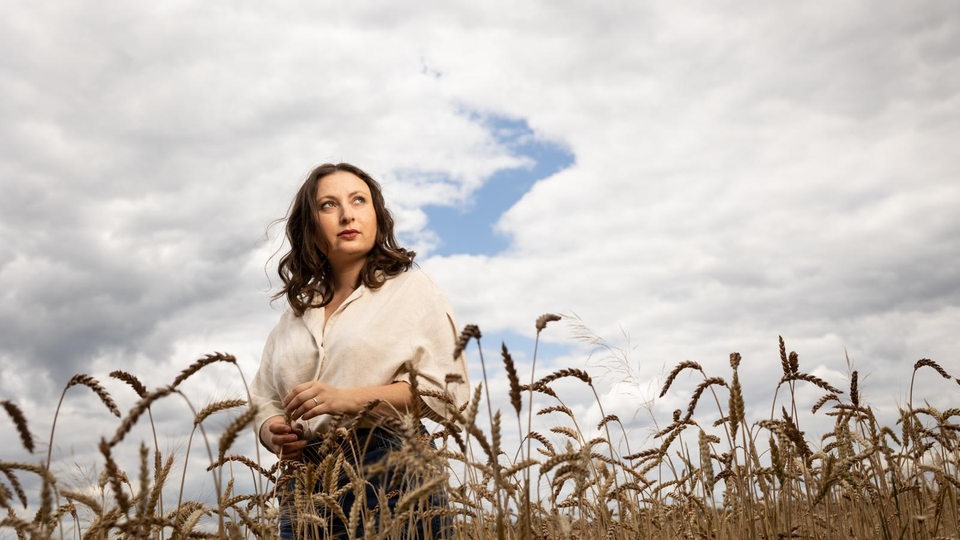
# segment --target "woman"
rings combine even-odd
[[[291,248],[280,260],[279,273],[284,285],[276,297],[286,297],[289,307],[267,339],[260,367],[252,383],[251,394],[257,408],[261,444],[281,458],[311,463],[322,461],[329,452],[343,452],[348,464],[378,473],[366,479],[367,509],[392,507],[409,483],[399,483],[396,468],[375,467],[403,443],[398,434],[378,425],[377,418],[397,418],[408,413],[437,419],[447,417],[450,408],[467,400],[466,370],[462,356],[453,358],[458,331],[448,301],[428,277],[413,266],[414,253],[398,246],[393,230],[393,220],[385,205],[378,183],[356,166],[344,163],[321,165],[308,176],[295,198],[287,219],[286,234]],[[325,523],[326,532],[335,537],[347,531],[339,512],[322,512],[323,520],[297,513],[288,500],[281,513],[281,537],[292,538],[302,523]],[[330,440],[338,421],[351,418],[360,425],[351,436]],[[339,502],[344,516],[349,516],[358,490],[341,489]],[[429,504],[443,505],[443,493],[432,495]],[[438,529],[450,525],[435,519],[426,529]],[[412,536],[439,533],[423,529],[422,525]],[[339,488],[350,480],[341,473]]]

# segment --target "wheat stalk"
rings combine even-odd
[[[547,383],[569,376],[594,385],[586,371],[561,370],[527,385],[511,384],[511,391],[551,395],[557,402],[537,409],[543,416],[556,411],[571,419],[575,427],[555,426],[549,433],[562,436],[560,445],[531,429],[520,433],[520,447],[539,441],[534,456],[519,449],[511,462],[500,429],[500,411],[491,414],[490,430],[479,428],[477,415],[486,384],[477,385],[472,400],[452,413],[432,439],[445,442],[438,451],[418,436],[409,417],[386,421],[406,442],[386,462],[361,469],[345,461],[342,452],[330,452],[318,466],[285,462],[268,469],[243,456],[211,455],[209,470],[234,475],[232,462],[244,463],[254,476],[285,486],[292,473],[302,485],[316,485],[330,504],[351,492],[361,499],[347,514],[348,528],[362,525],[372,538],[398,538],[435,515],[454,519],[457,538],[588,538],[592,537],[641,538],[708,537],[724,540],[741,537],[951,537],[958,528],[958,407],[911,406],[900,411],[901,434],[879,423],[863,400],[858,372],[850,370],[850,401],[842,403],[833,391],[820,398],[810,412],[814,414],[827,405],[834,425],[814,450],[799,426],[793,383],[801,380],[830,391],[828,383],[800,371],[797,353],[787,354],[781,337],[783,383],[790,382],[791,399],[777,417],[748,423],[738,369],[742,358],[732,352],[728,408],[715,423],[693,421],[699,399],[724,379],[704,376],[685,411],[677,410],[667,428],[656,427],[659,446],[618,457],[610,436],[585,439],[574,414]],[[270,502],[270,490],[235,494],[235,476],[228,479],[226,490],[217,490],[217,506],[187,500],[169,515],[157,510],[174,457],[154,452],[152,470],[145,447],[141,449],[139,483],[135,493],[120,465],[122,452],[117,447],[152,400],[175,391],[172,387],[145,394],[121,423],[114,438],[100,441],[104,464],[99,499],[94,490],[57,491],[58,480],[42,465],[18,468],[0,460],[0,506],[8,510],[0,526],[25,537],[50,538],[56,527],[71,528],[86,538],[129,537],[274,537],[278,511]],[[395,493],[389,487],[368,495],[364,490],[366,474],[385,474],[391,466],[414,473],[409,487]],[[304,489],[296,500],[306,509],[299,532],[320,534],[335,514],[316,515],[313,491]],[[43,475],[39,500],[30,502],[20,470]],[[219,410],[231,409],[227,399],[188,416],[197,426]],[[368,509],[363,497],[385,498],[396,494],[402,504]],[[452,507],[430,507],[426,499],[443,486]],[[39,509],[32,520],[19,519],[11,506],[18,502]],[[336,432],[356,426],[361,415],[337,417]],[[923,359],[913,369],[930,368],[946,379],[951,376],[932,360]],[[720,438],[698,427],[712,423],[729,434],[722,447]],[[598,430],[620,420],[601,408]],[[769,448],[757,449],[758,429],[769,430]],[[448,394],[419,389],[418,393],[449,404]],[[689,426],[698,426],[696,442],[680,435]],[[674,372],[665,391],[683,369],[702,369],[692,363]],[[214,531],[204,528],[208,516],[219,523]],[[225,431],[220,447],[236,446]],[[456,440],[460,450],[446,448],[446,437]],[[334,450],[330,431],[321,440]],[[483,448],[483,454],[472,453],[473,440]],[[455,467],[461,467],[469,476],[459,479]],[[511,359],[503,364],[509,379]]]

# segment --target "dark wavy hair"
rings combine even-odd
[[[286,236],[291,248],[279,259],[278,272],[284,286],[274,295],[274,299],[285,297],[297,316],[301,316],[308,308],[327,305],[333,298],[332,269],[327,258],[320,249],[317,198],[317,186],[322,178],[339,171],[353,173],[369,187],[377,221],[377,233],[373,247],[367,256],[356,286],[362,284],[372,289],[380,288],[388,279],[409,269],[412,265],[416,253],[399,246],[394,233],[394,221],[385,204],[380,185],[368,174],[356,166],[346,163],[332,164],[328,163],[319,166],[311,172],[295,196],[286,219]]]

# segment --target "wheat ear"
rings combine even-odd
[[[211,415],[217,412],[245,405],[247,402],[241,399],[230,399],[216,402],[209,404],[196,414],[194,421],[194,426],[198,425]]]
[[[181,371],[181,373],[176,377],[171,385],[174,389],[188,378],[201,369],[206,366],[218,362],[226,362],[236,365],[236,359],[233,355],[214,352],[203,357],[197,360],[187,368]]]
[[[26,419],[19,407],[15,404],[7,400],[0,400],[0,403],[14,422],[22,443],[23,447],[31,453],[34,451],[34,443],[33,438],[29,430]]]
[[[31,470],[36,466],[32,464],[20,464],[0,461],[0,473],[2,471],[15,491],[25,510],[28,506],[28,502],[26,494],[13,469],[23,469],[24,467],[18,465],[27,465],[32,468],[27,470]],[[0,487],[4,487],[1,483]],[[5,503],[3,506],[7,506]]]
[[[542,378],[534,383],[534,386],[545,385],[549,384],[549,383],[561,378],[571,377],[579,379],[587,384],[592,386],[592,379],[586,371],[575,368],[565,368],[556,371]]]
[[[128,413],[117,430],[114,436],[109,443],[111,447],[119,444],[137,421],[142,414],[147,411],[152,403],[158,399],[168,395],[176,391],[171,387],[163,387],[147,394],[147,396],[141,399]]]
[[[106,390],[102,387],[97,379],[85,374],[77,374],[72,377],[67,384],[66,389],[76,385],[83,385],[89,388],[99,397],[102,402],[110,411],[115,416],[119,418],[121,414],[117,406],[112,398]]]
[[[782,336],[778,336],[779,352],[782,370],[785,377],[791,374],[792,370],[788,359],[784,340]]]
[[[464,327],[459,336],[454,349],[453,356],[454,359],[458,358],[462,354],[470,340],[471,339],[475,339],[479,340],[481,337],[481,333],[478,326],[474,324],[469,324]]]
[[[709,387],[713,385],[718,385],[726,387],[727,385],[723,378],[719,377],[709,377],[701,382],[696,388],[687,409],[686,415],[684,421],[689,421],[692,417],[697,404],[703,392]]]
[[[669,374],[660,392],[659,397],[664,397],[664,396],[672,385],[679,373],[686,369],[695,369],[704,374],[703,370],[700,364],[694,361],[688,360],[681,362],[674,367]]]
[[[146,387],[142,384],[138,378],[127,372],[120,370],[117,370],[110,372],[109,376],[126,383],[142,398],[146,396],[148,392]]]
[[[100,443],[99,448],[104,458],[104,472],[112,488],[118,507],[121,512],[126,513],[130,508],[131,502],[122,485],[123,478],[125,477],[117,465],[113,458],[111,450],[112,445],[102,438]]]
[[[730,420],[730,438],[735,440],[739,429],[740,425],[745,422],[745,405],[738,373],[738,369],[741,359],[740,353],[733,352],[730,356],[730,362],[733,372],[728,401],[728,417]]]
[[[506,343],[502,343],[501,352],[509,383],[509,395],[511,403],[518,415],[521,413],[521,393],[519,380],[516,368],[512,358],[505,344]]]
[[[235,440],[239,431],[251,423],[256,415],[257,411],[257,407],[249,407],[248,410],[236,418],[226,429],[222,435],[219,442],[219,460],[223,460],[227,450],[231,447]]]
[[[561,320],[563,318],[559,315],[551,313],[547,313],[540,316],[536,321],[536,329],[538,333],[544,330],[548,323]]]

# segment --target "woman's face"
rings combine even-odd
[[[374,246],[377,234],[377,218],[370,191],[366,183],[354,174],[344,171],[336,171],[320,179],[317,188],[317,220],[321,250],[326,256],[334,268],[364,259]]]

